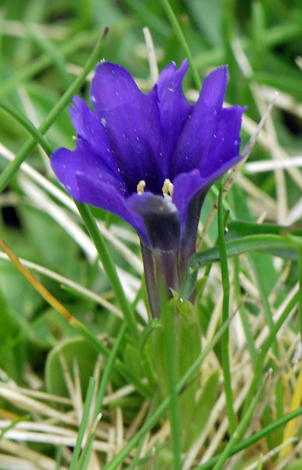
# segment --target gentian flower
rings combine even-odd
[[[126,221],[135,228],[140,238],[150,307],[153,316],[160,316],[160,283],[164,283],[170,296],[171,289],[178,290],[189,258],[195,251],[198,222],[204,198],[211,185],[223,174],[240,160],[240,132],[242,115],[245,109],[239,106],[223,107],[228,75],[227,67],[218,67],[205,80],[198,100],[194,106],[188,102],[182,91],[182,81],[188,69],[188,63],[185,59],[178,70],[173,62],[164,68],[152,90],[147,95],[141,92],[128,72],[119,65],[103,61],[98,64],[92,83],[90,97],[94,111],[80,98],[74,97],[75,106],[71,106],[71,118],[77,134],[76,149],[72,151],[64,148],[57,149],[51,157],[51,165],[57,177],[74,199],[112,212]]]

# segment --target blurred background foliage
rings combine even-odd
[[[123,65],[137,79],[144,92],[151,88],[149,64],[142,28],[147,26],[151,33],[160,70],[172,60],[179,66],[185,53],[166,14],[165,1],[143,0],[0,0],[0,101],[9,104],[24,114],[38,127],[84,65],[95,44],[107,25],[110,31],[101,58]],[[300,55],[302,50],[302,0],[169,0],[179,22],[202,80],[213,67],[228,63],[229,79],[226,100],[229,104],[247,105],[246,117],[258,122],[264,109],[260,106],[254,89],[279,90],[287,100],[287,105],[275,107],[272,114],[277,141],[289,157],[302,154],[302,77]],[[87,261],[87,255],[74,238],[54,218],[46,200],[36,204],[39,197],[24,186],[17,174],[0,197],[0,234],[20,257],[39,264],[102,295],[115,305],[108,281],[95,262]],[[76,335],[75,330],[36,293],[10,263],[0,258],[0,367],[20,385],[43,386],[46,356],[60,341]],[[95,302],[46,276],[39,275],[39,280],[68,308],[70,312],[96,334],[116,335],[121,323],[120,319]],[[260,190],[259,203],[266,196],[274,208],[265,215],[268,221],[282,223],[276,201],[278,190],[275,172],[244,174]],[[27,130],[0,107],[0,143],[15,154],[28,138]],[[73,148],[74,131],[67,107],[46,134],[53,150],[61,146]],[[262,211],[250,207],[242,186],[232,188],[228,201],[235,217],[254,222]],[[268,255],[254,260],[267,296],[271,292],[278,278],[276,267]],[[285,197],[288,211],[301,201],[301,188],[288,174],[284,174],[286,192]],[[36,147],[26,159],[30,166],[54,182],[44,154]],[[200,307],[201,324],[206,331],[215,303],[215,293],[209,289]],[[135,268],[110,244],[110,252],[120,268],[136,276]],[[258,161],[271,158],[271,148],[257,143],[249,161]],[[94,214],[109,226],[113,225],[126,229],[126,225],[116,217],[94,209]],[[297,262],[293,262],[286,282],[289,289],[298,279]],[[190,70],[184,81],[184,90],[188,95],[197,88]],[[139,247],[130,229],[128,239],[122,239],[135,255],[139,255]],[[214,200],[214,194],[210,193],[201,214],[204,222]],[[89,100],[89,82],[85,82],[77,94]],[[208,235],[207,244],[215,243],[217,231],[213,225]],[[131,367],[134,352],[124,351],[125,362]],[[260,307],[251,301],[251,313],[256,316]],[[0,171],[6,167],[8,160],[0,156]],[[251,135],[243,129],[242,140],[243,146]],[[279,305],[285,296],[286,288],[279,293]],[[138,407],[135,397],[132,406]],[[57,392],[51,384],[51,392]]]

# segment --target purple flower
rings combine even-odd
[[[245,108],[238,106],[222,108],[227,84],[227,67],[219,67],[205,79],[197,104],[191,105],[182,92],[182,80],[189,66],[185,59],[178,70],[173,62],[162,71],[155,86],[147,95],[139,90],[130,74],[121,66],[104,61],[98,64],[91,87],[91,100],[94,111],[80,98],[74,97],[75,106],[71,106],[71,117],[77,133],[77,144],[74,152],[61,147],[51,156],[51,165],[57,177],[74,199],[109,211],[119,216],[133,226],[140,237],[149,299],[153,315],[159,315],[160,308],[159,289],[159,278],[163,279],[168,290],[179,288],[188,259],[195,251],[197,229],[202,203],[209,188],[216,180],[239,160],[241,118]]]

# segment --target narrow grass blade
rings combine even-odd
[[[298,409],[276,421],[250,437],[244,440],[239,444],[235,445],[231,452],[230,456],[234,455],[239,452],[253,445],[262,439],[266,437],[280,427],[283,427],[292,420],[301,415],[302,415],[302,406],[298,408]],[[193,470],[211,470],[218,460],[220,456],[219,454],[211,459],[207,462],[194,468]]]
[[[17,120],[31,135],[41,146],[45,152],[49,157],[52,152],[52,148],[48,142],[37,128],[32,124],[30,120],[26,118],[27,117],[9,104],[0,101],[0,107]]]
[[[96,419],[97,416],[101,411],[109,380],[111,376],[113,368],[118,352],[127,330],[127,326],[125,322],[121,327],[118,335],[115,341],[114,346],[112,350],[108,359],[102,375],[102,378],[97,395],[95,409],[95,414],[94,418]]]
[[[294,296],[288,304],[284,311],[271,330],[270,333],[262,347],[260,354],[259,354],[255,369],[254,377],[245,401],[244,412],[247,410],[259,385],[259,381],[261,380],[263,367],[267,354],[273,343],[279,330],[289,314],[294,307],[301,298],[302,294],[302,289],[300,288],[298,292]]]
[[[199,91],[201,88],[201,81],[198,73],[189,47],[178,21],[168,0],[160,0],[163,6],[170,21],[175,33],[183,49],[188,60],[193,77],[196,86]]]
[[[132,309],[126,297],[116,271],[116,269],[108,251],[106,244],[100,232],[88,206],[76,202],[77,207],[82,218],[95,245],[107,276],[116,295],[118,300],[130,333],[137,342],[138,342],[140,336],[136,320],[135,320]]]
[[[261,396],[263,392],[265,385],[270,374],[267,375],[253,400],[250,405],[246,413],[243,417],[236,430],[231,437],[229,441],[224,450],[218,459],[213,469],[214,470],[221,470],[221,469],[228,458],[231,454],[232,450],[244,434],[249,424],[253,414],[255,410],[261,399]]]
[[[218,224],[219,246],[221,270],[223,293],[222,318],[223,323],[227,322],[229,315],[229,304],[230,290],[229,275],[225,237],[225,231],[223,213],[223,201],[222,196],[223,188],[221,184],[219,195],[218,212]],[[222,337],[222,349],[221,354],[224,379],[224,385],[226,400],[226,405],[230,432],[231,436],[235,432],[236,426],[236,418],[234,408],[232,387],[230,370],[229,347],[229,332],[227,328]]]
[[[73,453],[73,455],[69,470],[76,470],[77,466],[78,459],[80,454],[85,433],[87,430],[87,426],[90,414],[90,410],[92,403],[94,391],[96,383],[96,379],[91,377],[89,381],[84,407],[82,420],[80,426],[76,443]]]

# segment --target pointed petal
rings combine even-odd
[[[242,115],[246,108],[238,106],[234,106],[222,110],[218,126],[215,134],[215,138],[210,146],[206,155],[202,159],[199,167],[201,175],[205,177],[211,176],[212,178],[216,179],[231,167],[234,165],[234,157],[238,157],[238,161],[240,158],[240,146],[241,140],[239,135],[242,121]]]
[[[76,177],[79,194],[78,201],[109,211],[118,216],[134,227],[140,237],[149,245],[149,242],[144,224],[141,216],[133,211],[129,204],[129,198],[125,198],[117,188],[109,184],[103,183],[85,172],[77,172]]]
[[[114,187],[124,195],[127,194],[126,189],[117,172],[108,167],[106,163],[107,154],[110,150],[105,147],[98,149],[99,153],[97,155],[88,142],[87,142],[78,137],[76,150],[72,151],[64,148],[61,148],[54,152],[51,157],[51,165],[57,177],[67,190],[75,199],[79,200],[79,190],[76,176],[77,172],[84,172],[93,178],[101,181]]]
[[[164,68],[159,77],[155,88],[157,93],[161,124],[162,126],[165,144],[166,166],[164,173],[167,179],[169,176],[169,167],[172,155],[182,129],[193,107],[187,100],[184,95],[182,88],[182,81],[188,69],[188,63],[185,59],[178,70],[173,62]]]
[[[206,106],[208,110],[214,112],[215,110],[219,111],[222,107],[224,100],[227,85],[228,77],[228,71],[227,66],[222,66],[217,68],[209,74],[206,78],[203,83],[202,88],[198,102],[198,106]]]
[[[195,252],[197,232],[201,208],[207,192],[210,186],[207,180],[201,177],[199,170],[195,169],[189,173],[184,173],[177,176],[174,181],[173,201],[179,211],[181,220],[181,245],[180,249],[181,253],[181,271],[184,272],[187,262],[191,255]]]
[[[99,159],[103,161],[110,168],[116,173],[118,178],[120,178],[117,167],[108,137],[99,119],[93,111],[88,106],[85,101],[75,96],[73,99],[76,106],[70,106],[70,112],[72,121],[78,136],[87,143],[87,146],[93,151],[95,155],[99,155]]]
[[[56,176],[66,190],[74,199],[78,200],[79,194],[78,188],[75,176],[75,172],[73,171],[72,167],[74,152],[69,150],[65,148],[59,148],[52,154],[50,162],[53,170]]]
[[[144,224],[142,218],[128,206],[124,187],[111,171],[101,166],[103,161],[91,159],[92,155],[87,150],[87,143],[78,138],[77,148],[74,152],[63,148],[56,150],[51,158],[51,165],[57,177],[71,196],[79,202],[89,204],[102,209],[110,211],[123,219],[135,228],[141,238],[149,245],[149,242]]]
[[[194,108],[181,133],[172,163],[172,177],[183,172],[188,172],[197,167],[202,157],[209,147],[215,134],[219,121],[226,89],[227,81],[227,66],[216,68],[205,80],[199,98]]]
[[[205,185],[206,181],[202,178],[198,169],[195,169],[188,173],[183,173],[179,175],[174,179],[173,184],[174,187],[173,192],[173,202],[177,208],[179,212],[182,226],[185,222],[189,206],[196,193]]]
[[[163,138],[158,109],[154,94],[145,95],[139,90],[130,74],[121,66],[107,62],[102,62],[97,67],[91,88],[91,100],[97,115],[102,123],[110,141],[116,162],[129,193],[135,193],[138,182],[144,180],[147,185],[146,189],[155,193],[160,193],[163,179],[158,161],[163,153]]]

